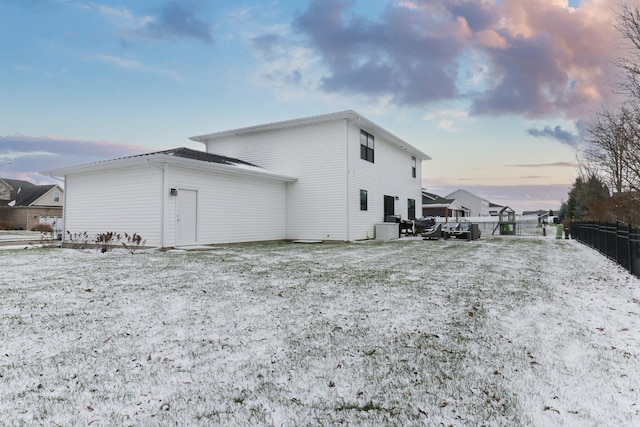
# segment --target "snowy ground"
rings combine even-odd
[[[478,241],[423,241],[419,239],[349,244],[264,244],[229,246],[212,251],[127,253],[45,248],[0,251],[0,412],[6,425],[137,425],[448,425],[552,426],[640,425],[640,282],[597,253],[575,241],[538,237],[484,237]]]
[[[31,241],[36,241],[42,239],[42,233],[33,231],[15,230],[0,230],[0,243],[10,242]]]

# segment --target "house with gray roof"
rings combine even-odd
[[[469,210],[463,207],[456,199],[450,198],[445,198],[433,193],[428,192],[423,189],[422,194],[422,217],[441,217],[448,221],[449,219],[458,220],[459,218],[469,216]]]
[[[86,232],[91,235],[112,231],[139,235],[146,239],[147,246],[172,247],[226,243],[279,240],[347,241],[375,238],[375,223],[382,223],[390,214],[413,219],[421,196],[422,161],[430,159],[426,154],[352,110],[265,124],[194,136],[189,139],[203,144],[204,151],[179,148],[41,172],[65,180],[65,229],[71,233]]]
[[[63,219],[64,191],[59,185],[37,185],[28,181],[4,178],[0,178],[0,218],[3,228],[7,228],[31,230],[36,225],[42,223],[50,224],[54,229],[61,231],[63,226]]]

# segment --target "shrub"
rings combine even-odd
[[[127,242],[122,241],[122,245],[132,254],[138,249],[146,244],[146,239],[142,240],[141,236],[136,233],[132,235],[128,235],[127,233],[123,233]]]
[[[107,232],[105,233],[101,233],[96,235],[95,242],[101,249],[103,253],[111,250],[113,246],[118,244],[121,239],[121,235],[117,234],[114,232]]]
[[[91,242],[87,232],[79,233],[72,233],[67,230],[67,236],[66,240],[71,248],[78,249],[84,249],[90,246],[94,247],[95,246],[99,247],[102,253],[105,253],[122,244],[126,250],[133,254],[138,249],[144,246],[146,242],[141,236],[136,233],[130,235],[124,232],[124,235],[114,232],[108,232],[96,234],[95,238]]]
[[[621,222],[636,227],[640,226],[640,195],[635,192],[629,192],[625,193],[616,193],[607,199],[602,200],[594,204],[591,209],[592,214],[589,220],[604,222]]]
[[[67,237],[66,241],[69,242],[70,247],[76,249],[86,249],[89,244],[89,237],[87,231],[83,232],[73,233],[67,230]]]
[[[53,228],[48,224],[39,223],[31,228],[31,231],[37,231],[45,233],[53,233]]]
[[[1,221],[0,222],[0,230],[12,230],[13,228],[13,222],[9,220],[3,220]]]

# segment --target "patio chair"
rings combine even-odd
[[[426,229],[422,234],[423,240],[430,240],[434,239],[436,240],[442,237],[443,235],[442,228],[442,224],[438,224]]]

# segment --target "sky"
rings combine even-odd
[[[158,0],[0,0],[0,177],[30,180],[37,183],[60,183],[38,173],[44,170],[178,147],[204,150],[204,145],[187,139],[192,136],[259,124],[353,109],[432,157],[423,164],[422,187],[443,197],[461,187],[494,202],[517,210],[558,209],[577,175],[576,152],[584,142],[586,126],[603,106],[615,104],[616,71],[612,64],[621,45],[614,25],[615,0],[260,0],[180,1]]]

